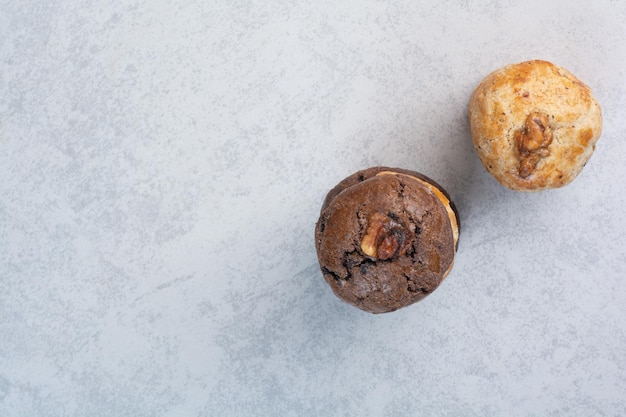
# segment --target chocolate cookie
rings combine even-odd
[[[315,242],[321,270],[325,279],[339,298],[367,312],[376,313],[390,312],[419,301],[435,290],[451,270],[458,242],[459,230],[459,219],[454,205],[443,189],[430,179],[416,172],[396,168],[374,167],[356,173],[345,179],[329,192],[323,204],[315,233]]]

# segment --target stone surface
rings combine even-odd
[[[624,35],[626,3],[616,1],[444,2],[303,2],[295,1],[171,2],[138,1],[0,2],[0,416],[341,416],[345,415],[512,416],[614,416],[626,414],[626,267],[625,232],[626,45]],[[375,317],[337,300],[324,281],[317,265],[313,238],[315,222],[326,191],[350,173],[377,164],[421,171],[443,185],[461,211],[462,233],[454,270],[434,294],[406,309]],[[563,189],[530,194],[505,190],[481,167],[470,138],[467,107],[471,91],[490,71],[503,65],[535,58],[546,59],[570,70],[591,87],[603,110],[604,128],[595,153],[579,177]]]

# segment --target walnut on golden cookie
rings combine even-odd
[[[601,109],[589,87],[565,69],[546,61],[534,60],[506,66],[491,73],[476,88],[469,102],[469,115],[472,138],[477,153],[483,165],[503,186],[518,191],[534,191],[562,187],[576,178],[591,156],[602,131],[602,118]]]

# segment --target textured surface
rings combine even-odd
[[[322,273],[335,294],[345,301],[365,311],[376,313],[390,312],[417,302],[433,292],[448,274],[452,267],[459,232],[457,218],[451,203],[441,191],[439,197],[429,187],[437,187],[428,178],[417,172],[385,167],[372,167],[355,173],[343,180],[327,194],[315,231],[315,243]]]
[[[535,191],[561,187],[573,181],[592,155],[602,130],[602,120],[601,109],[589,87],[565,69],[546,61],[534,60],[505,66],[489,74],[477,87],[469,102],[469,118],[474,145],[484,167],[504,186],[519,191]]]
[[[626,416],[626,273],[625,224],[626,84],[625,3],[620,1],[438,2],[237,1],[229,2],[85,1],[53,2],[0,0],[0,416],[344,416],[349,415],[506,416]],[[454,269],[437,291],[420,303],[387,315],[371,316],[336,299],[318,270],[313,237],[314,226],[326,191],[349,173],[374,165],[399,166],[427,173],[455,198],[463,229]],[[467,107],[473,88],[495,67],[536,58],[557,62],[590,85],[604,112],[603,134],[592,158],[577,179],[565,188],[525,195],[504,189],[481,167],[470,138]]]

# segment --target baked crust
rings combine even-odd
[[[375,167],[355,173],[341,182],[329,192],[324,202],[315,231],[315,241],[320,267],[326,281],[339,298],[367,312],[382,313],[396,310],[420,300],[436,289],[452,268],[458,236],[458,217],[453,204],[443,190],[430,179],[416,172],[395,168]],[[452,210],[448,210],[438,195],[427,184],[431,184],[445,196]]]
[[[507,66],[490,73],[475,89],[469,103],[469,116],[473,143],[483,166],[503,185],[516,191],[534,191],[561,187],[572,181],[580,172],[591,156],[602,131],[601,109],[589,87],[565,69],[546,61],[535,60]]]

